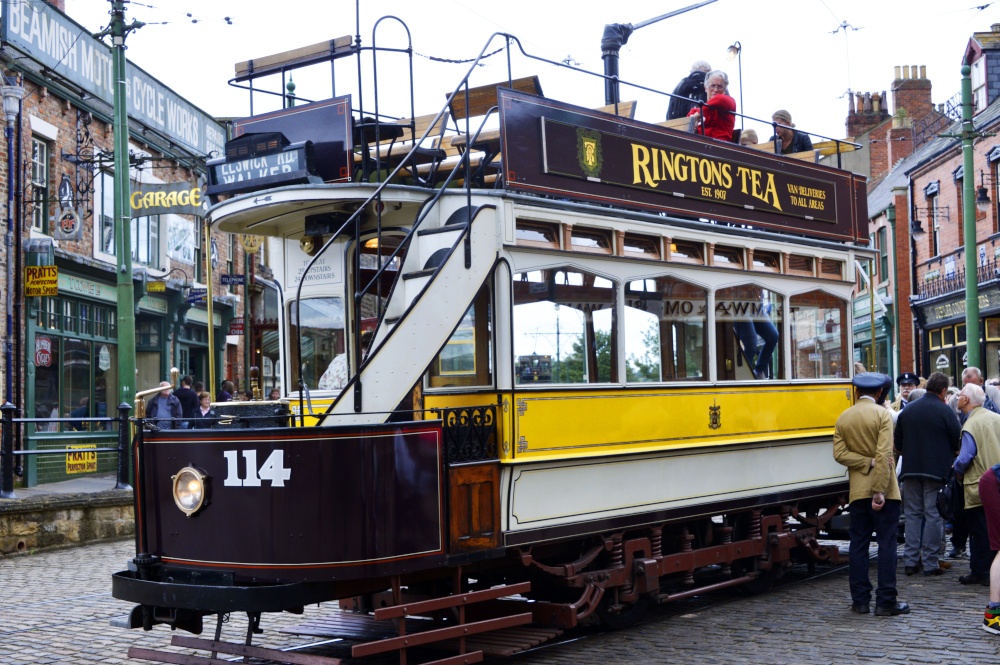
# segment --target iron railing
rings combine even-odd
[[[497,459],[496,405],[481,406],[446,409],[439,409],[442,424],[446,459],[449,464],[464,462],[484,461]]]
[[[965,289],[966,279],[964,267],[956,267],[955,273],[922,282],[917,285],[917,296],[922,299],[947,295]],[[1000,264],[995,260],[988,260],[981,263],[977,268],[977,284],[983,284],[997,279],[1000,275]]]
[[[0,432],[0,499],[16,499],[13,485],[16,465],[19,456],[59,454],[117,452],[117,469],[115,489],[132,490],[128,482],[129,472],[130,420],[128,415],[132,408],[129,404],[123,403],[118,406],[118,417],[14,418],[19,409],[9,402],[0,406],[2,417],[2,432]],[[116,447],[82,447],[38,450],[14,450],[13,444],[15,427],[19,427],[24,424],[59,423],[59,422],[109,424],[118,423],[118,442]]]

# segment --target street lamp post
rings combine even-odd
[[[5,242],[6,254],[6,336],[4,347],[6,370],[5,401],[13,404],[14,398],[12,390],[13,382],[13,354],[12,350],[13,336],[12,303],[13,267],[14,263],[13,242],[14,173],[14,129],[20,109],[20,102],[23,96],[23,88],[18,85],[3,85],[1,91],[5,123],[5,134],[7,149],[7,201]]]
[[[738,63],[738,75],[740,90],[740,107],[739,107],[741,127],[741,132],[744,127],[744,121],[743,114],[745,110],[743,104],[742,87],[743,89],[741,55],[742,47],[740,41],[737,40],[727,48],[727,60],[731,61],[735,58]]]

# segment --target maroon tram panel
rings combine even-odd
[[[212,570],[235,570],[238,581],[298,581],[346,579],[395,573],[413,567],[420,558],[422,568],[444,559],[444,504],[442,435],[440,427],[408,424],[366,427],[349,431],[331,428],[145,432],[137,446],[140,473],[137,487],[139,551],[160,557],[166,566]],[[207,475],[207,504],[189,517],[174,504],[172,477],[188,465]]]

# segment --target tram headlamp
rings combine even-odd
[[[185,467],[172,477],[173,483],[173,496],[176,506],[189,517],[202,508],[204,504],[206,491],[205,474],[192,467]]]

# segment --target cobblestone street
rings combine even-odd
[[[986,587],[962,587],[956,579],[968,570],[967,560],[956,560],[950,573],[940,578],[899,576],[900,598],[912,604],[912,614],[893,618],[857,615],[850,613],[846,569],[815,578],[796,582],[797,571],[767,594],[749,597],[724,592],[651,610],[642,624],[617,632],[583,631],[570,635],[571,641],[527,653],[506,662],[516,665],[551,663],[608,665],[620,663],[723,664],[756,663],[794,664],[857,663],[983,664],[1000,662],[1000,639],[979,629],[987,594]],[[110,620],[126,615],[130,607],[110,596],[110,577],[132,554],[133,543],[128,540],[0,559],[0,591],[3,595],[3,610],[0,614],[0,664],[9,665],[56,663],[140,663],[125,657],[130,645],[169,650],[170,631],[161,625],[149,633],[110,626]],[[264,634],[255,637],[254,644],[277,647],[301,645],[317,639],[278,632],[334,610],[332,605],[307,608],[305,615],[264,616]],[[225,640],[240,642],[245,632],[245,619],[235,616],[222,632]],[[211,635],[211,624],[207,622],[205,638]]]

